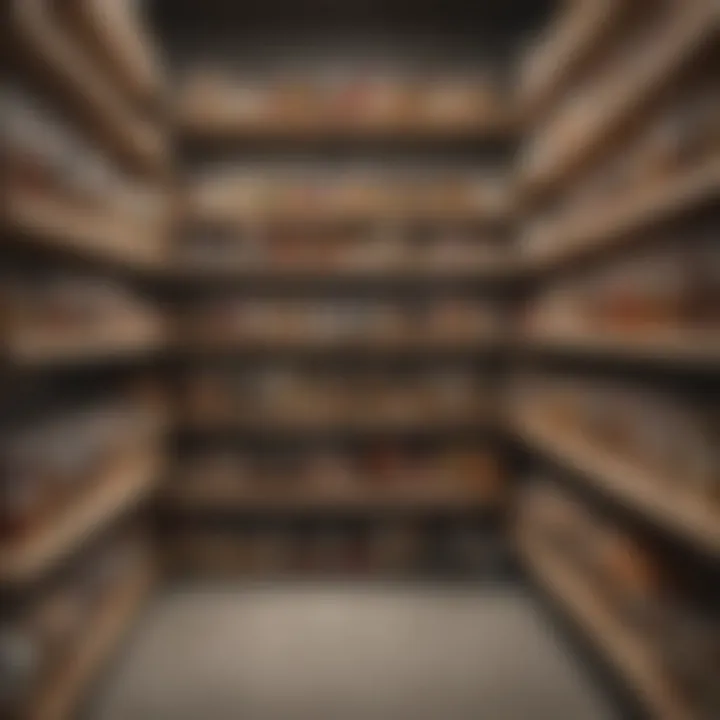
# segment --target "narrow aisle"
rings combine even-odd
[[[424,589],[382,586],[335,587],[326,585],[285,588],[199,589],[173,592],[157,602],[99,695],[92,720],[465,720],[480,718],[491,720],[612,720],[616,717],[566,647],[558,643],[541,612],[530,598],[513,589]]]

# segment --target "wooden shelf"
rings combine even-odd
[[[68,720],[81,702],[84,694],[118,646],[135,619],[143,602],[148,596],[154,581],[153,573],[150,567],[143,567],[126,581],[126,585],[106,601],[93,617],[88,618],[87,625],[77,647],[56,674],[51,677],[35,699],[28,715],[30,720]]]
[[[686,367],[695,370],[708,369],[715,374],[720,366],[720,333],[700,330],[655,331],[646,335],[638,333],[613,334],[605,329],[595,333],[587,332],[548,334],[538,332],[519,337],[518,346],[528,352],[547,352],[572,356],[578,356],[665,366]]]
[[[536,121],[561,94],[578,74],[588,58],[596,54],[611,34],[620,19],[623,3],[619,0],[577,0],[565,4],[556,21],[550,24],[539,44],[532,46],[524,58],[519,93],[519,104],[526,122]]]
[[[189,491],[169,486],[163,493],[162,499],[167,506],[185,512],[203,511],[269,513],[286,513],[326,511],[369,512],[418,512],[451,511],[455,512],[489,510],[499,506],[502,492],[489,490],[483,493],[466,491],[420,492],[415,489],[406,489],[402,491],[374,490],[306,490],[302,492],[283,491],[275,494],[244,492],[211,493],[204,489]]]
[[[9,13],[13,42],[17,44],[24,60],[74,113],[94,135],[99,136],[110,150],[132,169],[153,174],[164,172],[168,161],[168,148],[160,128],[136,114],[96,64],[61,27],[50,3],[43,0],[11,0]]]
[[[644,52],[631,60],[622,74],[604,78],[591,95],[584,98],[582,105],[574,104],[559,113],[544,137],[540,137],[531,148],[532,155],[526,159],[521,171],[523,185],[530,193],[535,194],[568,181],[574,173],[597,157],[614,139],[628,120],[655,98],[710,41],[717,36],[720,18],[714,2],[694,1],[678,5],[672,22],[668,21],[663,29],[656,34],[651,52]],[[547,143],[552,143],[552,152],[547,149]],[[590,106],[595,110],[591,113],[587,111]]]
[[[127,0],[77,0],[64,4],[60,11],[77,39],[107,71],[108,75],[134,100],[146,107],[156,105],[164,92],[164,75],[161,63],[153,41],[145,29],[138,4]]]
[[[16,367],[28,367],[101,362],[151,355],[164,348],[164,338],[158,328],[142,324],[124,327],[110,323],[104,332],[90,335],[84,330],[76,333],[11,333],[4,348],[5,357],[10,364]]]
[[[72,505],[28,537],[0,543],[0,583],[8,585],[21,585],[30,583],[82,546],[93,534],[142,501],[153,487],[158,479],[160,462],[152,453],[147,452],[125,457],[109,470],[106,476]]]
[[[513,421],[513,428],[526,443],[582,475],[590,484],[616,501],[639,512],[656,526],[694,546],[704,553],[720,558],[720,511],[704,498],[680,491],[674,492],[637,463],[613,455],[599,447],[580,433],[558,428],[536,411],[517,414]]]
[[[517,542],[519,551],[528,570],[537,580],[543,588],[568,614],[598,649],[656,720],[693,720],[693,714],[679,696],[671,689],[660,662],[645,641],[619,620],[593,590],[592,585],[570,568],[568,564],[543,547],[543,543],[526,531],[519,530]]]
[[[125,222],[115,214],[99,209],[82,209],[59,197],[8,187],[4,191],[2,213],[2,232],[8,236],[6,242],[16,242],[20,245],[57,252],[89,260],[95,260],[142,271],[160,270],[163,266],[163,249],[159,237],[154,238],[148,233],[142,232],[142,228],[129,222]]]
[[[690,209],[715,200],[720,196],[720,159],[711,157],[698,166],[681,172],[674,176],[633,189],[620,198],[611,198],[595,209],[590,208],[570,213],[554,223],[554,227],[547,227],[537,234],[537,240],[527,238],[524,263],[529,270],[543,270],[609,247],[633,244],[643,237],[640,231]]]

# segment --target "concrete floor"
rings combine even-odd
[[[609,720],[618,719],[567,649],[554,635],[541,612],[522,591],[497,588],[416,588],[409,586],[287,586],[238,589],[200,588],[170,592],[152,606],[104,684],[90,715],[93,720]]]

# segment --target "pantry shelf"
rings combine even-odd
[[[715,201],[720,193],[720,160],[711,157],[703,163],[674,176],[654,183],[646,183],[620,198],[612,198],[594,210],[586,209],[572,213],[549,226],[525,238],[524,261],[530,271],[545,270],[607,248],[635,243],[642,238],[641,230],[699,206]]]
[[[628,63],[628,67],[621,73],[608,78],[580,103],[571,105],[564,113],[560,113],[523,160],[523,165],[520,169],[524,191],[532,197],[569,181],[580,170],[602,154],[622,130],[627,121],[646,106],[663,91],[717,34],[720,27],[720,17],[713,2],[691,2],[677,8],[677,17],[656,35],[651,51],[640,54]],[[588,107],[594,108],[596,112],[588,113]]]
[[[78,549],[98,531],[143,500],[155,486],[160,469],[160,460],[151,453],[137,453],[123,458],[108,470],[107,476],[69,508],[27,537],[12,541],[6,541],[0,544],[0,583],[15,586],[26,585],[37,579],[51,568]]]
[[[517,544],[518,550],[529,573],[534,576],[544,591],[550,595],[582,630],[642,701],[652,716],[658,720],[692,720],[693,714],[676,692],[672,690],[658,660],[644,640],[618,619],[593,590],[592,586],[574,571],[552,551],[547,549],[528,531],[518,533]]]
[[[47,682],[30,709],[28,715],[31,720],[66,720],[76,709],[89,685],[102,669],[129,630],[143,603],[149,596],[154,583],[154,573],[148,563],[147,567],[136,570],[120,591],[105,601],[103,606],[88,621],[78,645],[68,660]]]
[[[96,261],[135,271],[160,273],[165,264],[160,243],[150,232],[123,220],[115,214],[103,209],[80,208],[61,198],[54,197],[48,193],[32,192],[10,187],[5,190],[2,212],[2,230],[5,243],[14,243],[19,246],[77,257],[83,260]]]
[[[20,368],[49,367],[58,365],[106,362],[152,356],[164,348],[163,334],[156,328],[131,324],[124,326],[122,322],[115,325],[111,320],[102,332],[87,333],[84,329],[79,329],[75,332],[22,332],[10,333],[4,348],[5,358],[12,366]]]
[[[720,558],[720,514],[706,499],[681,490],[672,491],[668,486],[673,479],[664,484],[636,462],[613,455],[576,431],[560,428],[540,412],[519,412],[512,421],[513,430],[530,446],[582,475],[586,482],[615,500],[640,513],[656,526],[711,556]]]
[[[537,332],[520,336],[517,345],[527,351],[585,357],[691,369],[695,371],[706,370],[715,375],[720,365],[720,339],[714,331],[684,330],[645,333],[614,333],[604,329],[593,334],[587,331],[568,333],[545,333]]]
[[[161,129],[134,112],[91,59],[61,27],[58,18],[54,17],[51,4],[40,0],[10,0],[9,17],[13,32],[13,39],[22,55],[27,58],[31,67],[95,136],[99,136],[106,146],[128,167],[135,171],[158,176],[167,169],[169,149]]]

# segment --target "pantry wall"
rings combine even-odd
[[[718,410],[720,274],[717,202],[720,185],[720,20],[713,2],[665,0],[428,4],[390,3],[264,3],[5,0],[3,8],[2,143],[3,428],[0,527],[0,710],[19,718],[72,718],[159,580],[197,589],[238,580],[461,580],[471,588],[487,582],[529,583],[583,638],[641,711],[654,718],[713,718],[719,714],[720,471]],[[473,682],[457,662],[457,694],[476,692],[462,712],[526,713],[507,701],[531,670],[513,660],[505,699],[494,682]],[[534,647],[535,630],[513,597],[499,595],[488,612],[453,604],[484,635],[512,625]],[[458,626],[403,600],[441,634],[426,640],[437,649],[459,641]],[[208,606],[231,626],[240,602],[213,599]],[[492,663],[473,653],[466,660],[483,678]],[[325,601],[295,598],[283,616]],[[585,717],[569,693],[553,700]],[[278,599],[261,595],[257,620]]]

